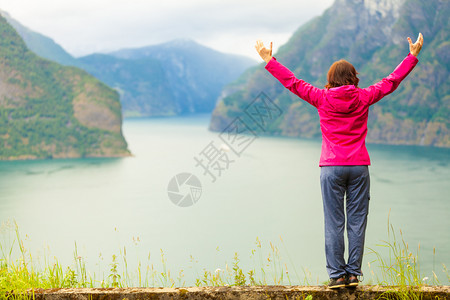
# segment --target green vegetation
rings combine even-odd
[[[56,63],[41,58],[29,51],[20,37],[4,18],[0,16],[0,79],[2,86],[0,93],[0,159],[14,159],[97,156],[122,156],[128,154],[126,143],[120,131],[121,123],[121,110],[117,93],[83,71],[73,67],[64,67]],[[81,104],[80,109],[75,111],[75,104]]]
[[[398,11],[400,15],[397,19],[390,11],[385,11],[377,16],[370,14],[364,5],[343,5],[337,2],[320,16],[300,27],[289,40],[274,56],[300,78],[318,87],[325,86],[327,70],[333,62],[343,58],[353,63],[359,73],[360,87],[366,87],[389,75],[407,54],[409,50],[406,37],[410,36],[414,41],[419,32],[424,33],[425,41],[423,49],[419,56],[419,64],[395,92],[376,104],[371,110],[369,118],[369,128],[367,142],[394,144],[425,145],[450,147],[450,99],[447,94],[450,89],[449,72],[450,61],[449,57],[450,45],[449,41],[450,26],[448,20],[450,5],[448,1],[428,1],[406,0]],[[299,106],[300,99],[283,88],[280,83],[264,70],[265,63],[256,68],[250,69],[236,81],[226,87],[223,94],[228,95],[219,101],[213,114],[210,126],[212,130],[221,131],[238,115],[243,115],[244,109],[262,90],[274,101],[281,104],[283,114],[275,120],[265,134],[312,138],[320,138],[321,134],[316,110],[309,105]]]
[[[181,269],[175,277],[167,267],[167,260],[162,249],[160,254],[161,270],[156,269],[149,253],[145,265],[138,261],[137,268],[133,271],[128,270],[128,257],[126,248],[121,249],[118,255],[113,254],[110,261],[108,274],[91,273],[86,266],[86,259],[78,254],[76,243],[72,265],[64,266],[55,258],[44,257],[43,265],[39,263],[41,258],[32,256],[21,237],[16,223],[6,222],[0,226],[0,298],[6,295],[18,297],[33,289],[42,288],[95,287],[186,287],[185,270]],[[290,285],[298,284],[309,285],[313,282],[311,274],[305,269],[300,277],[287,253],[287,257],[294,272],[288,271],[288,264],[282,262],[281,251],[277,246],[270,242],[267,254],[263,249],[261,241],[257,237],[254,249],[250,252],[250,257],[253,262],[253,267],[245,270],[241,267],[239,255],[235,253],[230,265],[225,263],[225,269],[207,270],[197,271],[197,261],[191,256],[191,266],[190,271],[195,273],[195,286],[201,286]],[[388,222],[388,240],[378,246],[382,250],[388,250],[388,254],[370,249],[368,257],[373,259],[370,263],[373,283],[387,287],[392,287],[392,291],[388,290],[380,299],[421,299],[420,288],[428,284],[441,285],[437,275],[433,270],[433,279],[429,281],[420,274],[418,254],[412,254],[407,243],[402,239],[397,241],[393,226]],[[450,278],[447,268],[442,266],[447,280],[446,284],[450,283]],[[375,275],[373,268],[381,268],[381,279]]]
[[[420,287],[429,283],[436,285],[441,284],[435,271],[433,269],[433,277],[430,281],[428,277],[423,277],[420,271],[419,257],[420,243],[416,253],[411,252],[408,243],[404,240],[403,235],[401,230],[399,231],[401,240],[398,239],[393,228],[388,219],[387,229],[388,231],[388,240],[377,246],[388,249],[388,254],[386,258],[380,253],[371,248],[369,255],[377,257],[372,263],[376,263],[381,270],[382,279],[380,279],[372,272],[372,276],[376,277],[378,282],[385,286],[392,287],[392,291],[387,291],[382,299],[421,299]],[[450,282],[450,277],[445,265],[443,265],[444,271],[449,282]]]
[[[75,243],[74,262],[71,266],[63,267],[56,257],[51,261],[48,257],[44,258],[45,263],[43,268],[38,268],[35,260],[29,251],[25,246],[16,223],[2,223],[0,230],[0,293],[11,291],[24,291],[31,288],[89,287],[130,287],[134,286],[147,287],[163,286],[168,287],[183,287],[187,284],[183,279],[185,270],[179,270],[177,278],[173,277],[167,267],[167,260],[162,249],[160,255],[162,270],[158,272],[150,260],[150,252],[147,259],[147,265],[143,267],[139,260],[136,272],[129,272],[127,262],[127,251],[125,247],[119,251],[120,255],[112,254],[109,274],[100,274],[90,273],[86,266],[85,258],[80,256]],[[196,274],[195,286],[231,286],[281,284],[292,284],[286,264],[282,264],[278,247],[270,243],[271,250],[266,258],[263,258],[261,241],[256,239],[256,248],[251,253],[254,262],[261,265],[245,272],[239,265],[239,254],[235,253],[231,266],[226,265],[225,269],[218,269],[214,271],[204,270],[200,272],[196,269],[197,261],[191,256],[192,269]],[[255,275],[259,275],[258,280]]]

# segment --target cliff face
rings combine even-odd
[[[450,2],[437,0],[426,1],[410,0],[336,0],[334,4],[321,16],[314,19],[297,30],[290,39],[274,56],[301,78],[319,87],[326,85],[326,74],[330,65],[335,61],[343,58],[353,63],[360,74],[360,86],[365,87],[378,81],[389,74],[407,54],[409,49],[406,37],[410,36],[414,41],[420,31],[424,34],[425,43],[416,68],[394,93],[388,96],[371,108],[369,116],[369,129],[367,141],[372,143],[428,145],[450,147],[449,119],[450,113],[449,77],[450,57],[449,27]],[[237,115],[263,90],[282,110],[283,114],[269,126],[264,133],[276,135],[299,137],[321,137],[316,109],[283,88],[280,83],[264,70],[264,63],[257,67],[249,70],[237,80],[224,89],[212,116],[210,129],[220,131]]]
[[[28,49],[22,39],[3,17],[0,17],[0,159],[24,159],[80,157],[112,157],[129,155],[126,143],[121,131],[121,110],[118,93],[83,71],[73,67],[64,67],[58,64],[39,57]]]

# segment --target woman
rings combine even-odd
[[[358,87],[357,73],[353,65],[343,59],[333,63],[328,72],[327,78],[328,82],[324,89],[317,88],[296,77],[292,72],[277,61],[272,55],[272,42],[269,49],[265,48],[262,42],[258,40],[255,47],[261,57],[267,64],[265,68],[287,88],[301,98],[317,108],[320,119],[320,125],[322,133],[322,147],[320,161],[321,172],[320,179],[324,210],[326,266],[330,279],[329,288],[337,288],[347,286],[357,286],[359,282],[358,277],[362,275],[361,269],[370,194],[369,195],[370,181],[369,171],[370,159],[365,144],[369,106],[376,103],[385,96],[393,92],[404,78],[409,74],[418,62],[417,56],[423,46],[423,36],[419,32],[419,37],[415,43],[408,37],[410,52],[407,56],[390,75],[379,82],[367,88],[362,89]],[[347,229],[349,256],[346,263],[344,257],[344,225]],[[345,195],[347,220],[345,224],[344,195]]]

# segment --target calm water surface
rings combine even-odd
[[[292,283],[302,282],[305,277],[304,272],[311,274],[311,284],[327,280],[323,242],[323,217],[319,181],[320,141],[262,137],[257,139],[238,157],[229,152],[229,157],[234,160],[214,183],[193,160],[212,140],[217,147],[221,144],[218,134],[207,131],[209,115],[200,116],[159,119],[125,119],[123,130],[134,157],[119,159],[86,159],[0,162],[0,221],[17,221],[22,238],[38,264],[54,256],[67,265],[73,264],[75,242],[79,256],[86,262],[91,273],[108,275],[113,254],[126,254],[129,269],[134,269],[138,261],[161,268],[161,251],[175,279],[180,269],[184,270],[183,280],[190,286],[204,268],[211,271],[231,265],[235,251],[239,254],[241,268],[260,268],[259,258],[255,261],[251,255],[258,237],[262,243],[261,253],[265,262],[270,252],[270,241],[278,247],[282,263],[288,266]],[[450,167],[450,150],[425,147],[410,147],[367,145],[372,158],[371,175],[371,197],[366,246],[384,251],[377,245],[388,238],[388,216],[397,233],[401,229],[404,237],[414,252],[420,242],[421,271],[430,278],[432,269],[443,279],[442,264],[450,266]],[[203,188],[201,197],[195,205],[183,209],[175,205],[168,199],[167,188],[170,178],[181,172],[194,173],[200,180]],[[372,278],[367,263],[376,258],[368,253],[363,260],[366,283]],[[2,238],[6,245],[10,236],[4,224]],[[150,263],[146,262],[150,252]]]

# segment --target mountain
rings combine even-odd
[[[26,44],[29,49],[33,52],[42,57],[59,63],[63,65],[70,66],[80,66],[79,61],[64,50],[61,46],[56,43],[51,39],[39,33],[35,32],[24,26],[20,23],[11,17],[7,12],[0,10],[0,15],[2,15],[8,22],[18,33],[22,38]]]
[[[121,131],[121,109],[118,93],[90,75],[83,71],[74,67],[67,67],[40,57],[30,51],[16,31],[4,18],[0,16],[0,159],[31,159],[54,158],[97,157],[110,157],[129,156],[127,145]]]
[[[251,59],[241,56],[222,53],[203,46],[191,40],[181,39],[162,44],[133,49],[124,49],[108,54],[94,54],[79,58],[75,58],[68,53],[59,45],[51,39],[24,26],[14,19],[6,12],[0,10],[0,14],[4,16],[20,35],[30,50],[42,57],[67,66],[74,66],[84,69],[119,92],[124,116],[170,116],[189,113],[211,112],[214,108],[223,86],[234,80],[247,68],[257,63]]]
[[[190,113],[210,112],[214,109],[216,102],[224,85],[234,80],[248,67],[256,63],[251,59],[241,56],[222,53],[203,46],[191,40],[175,40],[163,44],[134,49],[126,49],[107,54],[95,54],[80,58],[79,60],[87,71],[120,92],[123,109],[125,116],[166,116]]]
[[[370,109],[367,142],[372,143],[439,146],[450,147],[450,84],[449,80],[450,56],[450,28],[449,24],[450,2],[438,0],[421,1],[417,0],[336,0],[332,6],[323,13],[298,29],[286,44],[282,46],[274,56],[298,76],[318,87],[323,87],[326,83],[326,75],[329,67],[333,62],[342,58],[351,62],[360,74],[360,87],[366,87],[389,75],[408,53],[409,47],[406,39],[409,35],[414,41],[419,32],[423,33],[425,41],[417,66],[394,93],[386,97]],[[209,129],[220,132],[238,115],[245,117],[244,110],[262,91],[284,112],[278,119],[271,121],[263,132],[248,121],[253,130],[265,134],[296,137],[319,138],[321,134],[316,109],[289,92],[264,69],[265,63],[248,70],[235,81],[225,87],[212,115]]]

